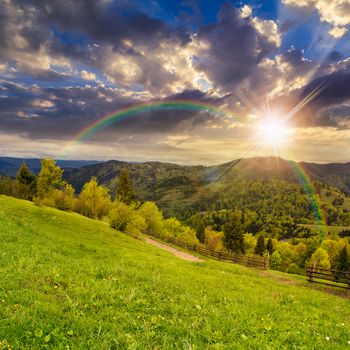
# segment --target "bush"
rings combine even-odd
[[[145,220],[139,213],[135,208],[135,206],[129,206],[124,203],[117,200],[113,203],[112,208],[109,213],[110,226],[118,230],[128,234],[136,238],[138,238],[141,234],[146,232],[147,224]]]
[[[138,211],[140,215],[144,218],[147,225],[146,232],[146,233],[151,235],[153,234],[157,234],[162,235],[164,230],[163,215],[155,204],[151,202],[145,202],[140,208]]]
[[[211,227],[207,227],[204,232],[204,238],[205,236],[204,242],[207,248],[216,251],[221,251],[224,249],[223,244],[223,236],[224,236],[223,232],[218,232],[211,229]]]
[[[280,270],[282,265],[282,260],[281,256],[277,250],[273,252],[273,253],[270,257],[269,262],[270,268],[274,270]]]
[[[164,220],[164,235],[178,238],[190,244],[199,244],[198,238],[197,238],[195,230],[187,226],[182,225],[177,219],[173,218],[169,218],[169,219]]]

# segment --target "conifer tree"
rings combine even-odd
[[[346,246],[344,246],[342,250],[340,252],[336,260],[336,269],[342,271],[349,271],[350,265],[349,259]]]
[[[239,215],[234,214],[231,218],[229,222],[225,224],[223,229],[224,233],[223,241],[226,248],[231,251],[244,253],[245,250],[244,245],[244,231],[243,226],[241,222],[241,216]]]
[[[23,162],[16,176],[16,189],[17,195],[18,197],[23,199],[32,200],[36,193],[37,187],[36,189],[37,185],[36,176],[28,169],[27,165]]]
[[[129,174],[126,168],[123,168],[118,178],[117,183],[117,199],[129,205],[135,200],[135,195],[132,182],[129,176]]]
[[[269,238],[267,242],[266,249],[271,256],[274,250],[273,243],[271,238]]]
[[[255,254],[262,256],[264,253],[265,249],[264,236],[260,235],[257,241],[257,243],[255,249]]]

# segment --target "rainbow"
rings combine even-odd
[[[325,222],[320,203],[318,196],[317,196],[311,180],[305,171],[301,166],[301,165],[294,161],[289,161],[290,164],[300,182],[305,190],[311,205],[314,217],[316,220],[318,228],[320,241],[324,240],[324,234],[323,225],[325,225]]]
[[[113,124],[142,113],[159,110],[175,110],[198,111],[205,111],[212,114],[224,117],[229,117],[235,120],[239,120],[238,116],[226,112],[222,109],[207,103],[197,102],[199,101],[181,100],[176,100],[172,101],[151,101],[127,107],[122,109],[118,109],[110,113],[95,120],[80,131],[64,148],[63,157],[67,154],[72,147],[85,141],[101,130]]]

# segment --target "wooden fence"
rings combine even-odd
[[[327,269],[319,267],[311,266],[306,269],[308,280],[310,282],[318,283],[330,286],[334,286],[343,288],[350,289],[350,272],[339,271],[337,270]]]
[[[227,252],[223,251],[216,251],[205,248],[202,246],[194,244],[190,244],[184,241],[174,237],[164,237],[159,235],[153,234],[153,236],[162,240],[163,241],[168,242],[181,247],[215,259],[234,263],[265,270],[269,268],[269,259],[264,257],[256,256],[248,256],[243,254]]]

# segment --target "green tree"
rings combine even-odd
[[[262,235],[261,234],[258,238],[257,243],[255,247],[255,254],[257,254],[261,256],[263,255],[266,249],[265,247],[264,236]]]
[[[280,269],[282,264],[282,260],[281,256],[277,250],[275,251],[274,251],[270,257],[269,262],[270,268],[275,270],[279,270]]]
[[[28,169],[27,165],[23,162],[16,176],[16,189],[17,195],[18,197],[23,199],[32,200],[36,193],[37,188],[36,180],[36,176]]]
[[[321,267],[324,268],[329,269],[331,266],[328,254],[325,249],[324,249],[320,247],[314,252],[310,259],[309,264],[311,266]]]
[[[196,231],[196,235],[198,239],[201,243],[204,243],[205,239],[205,231],[206,227],[202,220],[200,220],[196,225],[195,229]]]
[[[145,202],[140,208],[138,212],[144,218],[147,225],[146,233],[151,235],[154,234],[162,234],[163,228],[164,230],[163,219],[163,215],[155,204],[151,202]]]
[[[270,253],[268,254],[272,255],[274,250],[273,243],[271,238],[269,238],[266,245],[266,250]]]
[[[58,166],[56,166],[56,161],[49,159],[43,159],[41,162],[41,169],[37,179],[37,193],[39,198],[49,197],[52,191],[56,189],[61,189],[65,186],[66,182],[62,180],[63,170]]]
[[[135,200],[135,195],[132,182],[129,176],[128,170],[125,168],[123,168],[118,178],[117,183],[117,198],[121,201],[129,205]]]
[[[16,181],[11,178],[5,176],[1,176],[0,174],[0,194],[6,195],[9,196],[15,196],[16,194]]]
[[[249,254],[253,254],[254,252],[255,247],[257,242],[256,238],[251,234],[250,233],[246,233],[245,235],[244,233],[244,242],[245,252]]]
[[[340,271],[349,271],[350,265],[349,258],[346,245],[345,245],[340,252],[336,260],[335,268]]]
[[[99,218],[99,219],[108,214],[111,206],[111,202],[109,194],[108,189],[103,186],[99,185],[96,177],[92,177],[90,181],[85,184],[79,196],[79,211],[84,215],[95,219]]]
[[[244,228],[241,222],[241,217],[238,213],[234,213],[229,221],[224,225],[223,229],[224,235],[223,239],[224,245],[227,249],[231,251],[245,253],[244,242]]]

